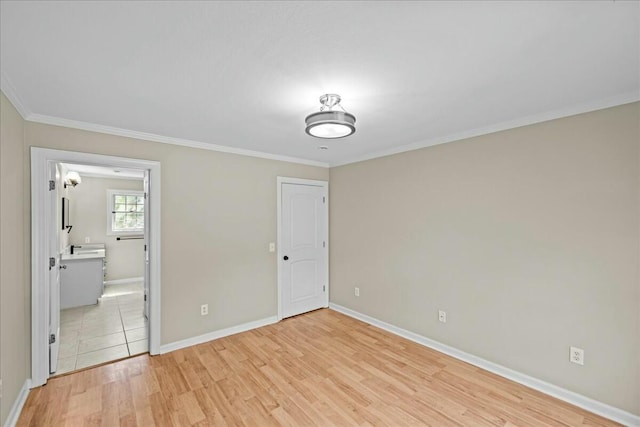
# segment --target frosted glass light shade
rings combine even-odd
[[[340,111],[322,111],[307,116],[305,120],[306,124],[305,132],[313,137],[330,139],[341,138],[355,133],[355,116],[349,113]]]

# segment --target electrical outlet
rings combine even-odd
[[[354,290],[354,295],[357,297],[361,296],[360,295],[360,291],[359,287],[355,287]]]
[[[574,363],[581,365],[584,365],[584,350],[576,347],[570,347],[570,360],[573,364]]]
[[[208,315],[208,304],[205,304],[201,305],[201,315],[203,316]]]
[[[270,243],[269,244],[269,252],[275,252],[276,246],[275,247],[275,243],[272,242]]]
[[[90,243],[91,240],[90,237],[85,237],[85,243]]]
[[[438,320],[443,323],[446,323],[446,312],[442,310],[439,310],[438,313]]]

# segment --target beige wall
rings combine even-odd
[[[640,415],[639,367],[640,354],[639,303],[639,135],[640,103],[613,108],[331,169],[330,221],[331,227],[331,301],[524,373]],[[585,349],[584,367],[568,362],[570,345]],[[437,322],[437,309],[447,310],[447,324]],[[354,297],[354,286],[360,287],[360,298]]]
[[[30,293],[28,267],[28,261],[25,257],[25,230],[29,223],[29,217],[25,211],[23,179],[26,160],[23,155],[24,121],[2,93],[0,99],[0,377],[3,381],[2,397],[0,403],[0,425],[4,425],[10,410],[26,379],[30,377]]]
[[[143,180],[108,179],[82,176],[82,183],[74,187],[67,187],[67,196],[70,200],[71,222],[73,226],[69,235],[69,244],[78,245],[84,244],[86,236],[90,238],[91,243],[105,243],[107,258],[106,280],[115,280],[142,277],[144,273],[144,240],[125,240],[117,241],[115,236],[107,236],[107,190],[130,190],[143,191]]]
[[[268,243],[276,241],[276,176],[284,176],[328,180],[328,169],[145,141],[54,126],[25,122],[25,148],[32,146],[161,161],[162,319],[161,343],[165,344],[277,314],[277,274],[275,253],[268,252]],[[209,303],[209,316],[200,316],[200,306]]]

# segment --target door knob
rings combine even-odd
[[[66,269],[67,267],[67,265],[60,265],[59,268],[62,269]]]
[[[283,258],[285,261],[289,259],[289,258],[286,254]]]

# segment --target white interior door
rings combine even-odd
[[[145,170],[143,185],[145,199],[144,212],[144,264],[145,262],[144,271],[144,316],[149,320],[149,309],[150,299],[149,295],[150,287],[150,263],[149,250],[150,246],[149,237],[150,224],[149,223],[150,219],[149,198],[150,193],[149,188],[149,170]]]
[[[281,182],[281,211],[279,229],[280,240],[279,257],[281,314],[283,318],[292,316],[328,306],[328,255],[327,244],[328,230],[327,187],[325,182],[315,185]]]
[[[62,217],[60,209],[61,201],[60,189],[56,187],[58,182],[56,176],[56,168],[55,163],[50,162],[48,166],[48,173],[50,182],[53,181],[54,187],[49,186],[50,207],[50,211],[48,215],[50,223],[48,241],[49,243],[48,248],[50,260],[49,267],[49,285],[50,289],[49,296],[49,374],[56,373],[59,347],[60,323],[60,261],[59,234],[62,228]]]

